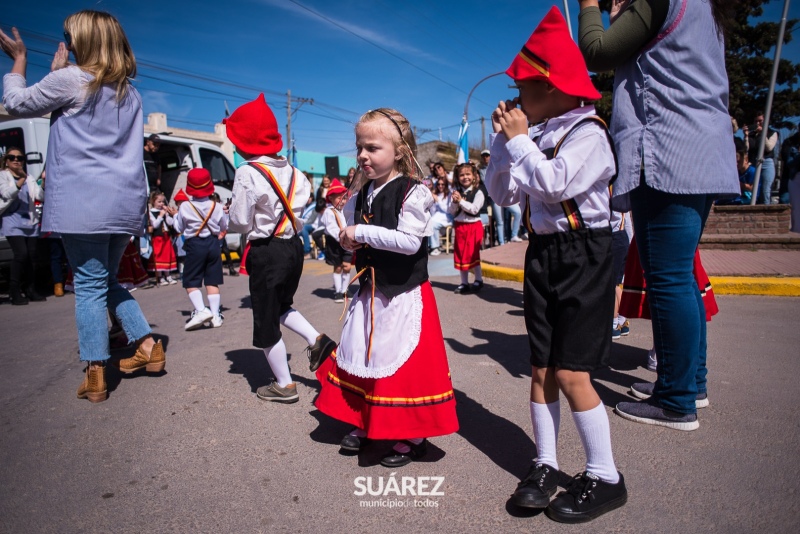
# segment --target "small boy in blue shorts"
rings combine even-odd
[[[514,505],[530,508],[543,508],[551,519],[570,523],[587,522],[626,503],[626,485],[613,460],[608,415],[592,384],[590,372],[606,365],[610,354],[614,296],[609,187],[617,171],[613,149],[604,124],[595,115],[594,106],[586,103],[600,98],[589,77],[581,53],[571,37],[561,12],[554,7],[539,25],[506,72],[516,82],[520,97],[499,104],[492,116],[491,160],[485,178],[490,196],[502,207],[518,203],[526,208],[523,217],[531,239],[526,253],[523,294],[526,327],[531,349],[532,376],[530,410],[538,456],[512,496]],[[559,390],[566,397],[587,457],[586,466],[552,502],[558,486],[558,467],[556,447],[560,421]],[[529,132],[529,123],[537,125]]]

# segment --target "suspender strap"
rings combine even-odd
[[[297,171],[292,166],[292,174],[288,189],[288,195],[281,187],[279,183],[267,165],[257,162],[252,162],[248,164],[256,169],[266,180],[274,190],[280,201],[283,207],[283,211],[274,229],[273,236],[285,235],[291,223],[292,232],[296,233],[297,229],[297,221],[292,208],[292,203],[295,197],[297,181]]]
[[[190,206],[192,207],[199,217],[203,218],[202,223],[199,229],[195,233],[193,237],[197,237],[203,230],[207,225],[215,209],[216,205],[216,201],[213,201],[212,206],[207,215],[204,216],[196,206],[190,201],[189,202]]]

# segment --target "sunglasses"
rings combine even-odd
[[[6,155],[6,160],[11,161],[25,162],[26,158],[24,155]]]
[[[65,31],[63,34],[67,47],[72,46],[72,38],[70,33]]]

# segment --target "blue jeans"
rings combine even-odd
[[[697,394],[706,392],[706,318],[704,304],[693,273],[694,255],[715,195],[676,195],[658,191],[643,184],[630,193],[634,228],[647,287],[655,349],[658,356],[658,375],[652,399],[661,407],[684,414],[696,413],[695,400]]]
[[[76,320],[81,361],[103,361],[109,358],[109,347],[107,311],[111,312],[118,320],[129,340],[138,341],[151,333],[151,329],[138,304],[131,294],[118,283],[117,276],[120,261],[131,236],[119,234],[62,234],[62,241],[74,274],[74,284],[76,308]]]
[[[504,210],[508,216],[509,220],[510,234],[508,240],[518,236],[521,223],[521,210],[519,204],[514,204],[514,205],[505,207]]]
[[[496,202],[492,201],[491,203],[493,220],[494,220],[496,228],[496,233],[498,245],[502,245],[505,244],[505,233],[504,212],[504,208],[498,205]]]
[[[303,242],[303,250],[304,254],[309,254],[311,251],[311,245],[310,232],[314,229],[313,225],[309,224],[305,224],[300,234],[302,238]]]
[[[760,179],[760,184],[759,189],[761,198],[759,199],[761,203],[769,205],[771,202],[771,195],[773,183],[775,179],[776,171],[774,161],[772,158],[765,158],[762,165]]]

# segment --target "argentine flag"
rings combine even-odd
[[[466,116],[463,116],[459,132],[457,155],[457,164],[461,164],[467,162],[469,157],[468,152],[468,137],[467,133],[469,122],[468,124]]]

